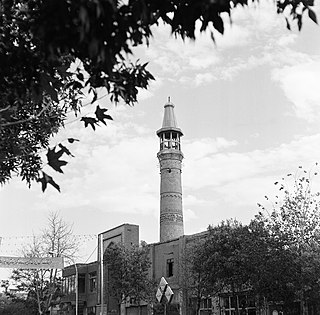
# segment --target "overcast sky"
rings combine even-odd
[[[272,1],[263,1],[256,7],[234,9],[232,27],[226,17],[226,31],[223,37],[216,35],[216,47],[207,35],[202,35],[195,43],[171,38],[169,29],[162,27],[154,29],[154,38],[148,47],[135,49],[135,57],[144,62],[149,61],[149,68],[156,78],[148,91],[140,92],[138,104],[132,108],[121,105],[114,107],[106,97],[99,101],[100,107],[107,107],[114,120],[107,127],[103,125],[94,132],[90,127],[85,129],[82,122],[71,117],[65,129],[52,141],[53,145],[72,137],[81,141],[68,146],[75,156],[64,169],[65,175],[57,174],[46,165],[45,169],[61,186],[61,194],[50,186],[44,194],[37,182],[30,189],[18,179],[14,179],[8,184],[0,188],[0,236],[4,237],[0,255],[15,255],[23,242],[22,238],[13,239],[8,237],[37,235],[45,225],[49,211],[58,211],[65,220],[74,224],[74,233],[81,235],[94,235],[124,223],[131,223],[140,225],[140,239],[150,243],[159,241],[159,169],[156,155],[159,149],[159,142],[155,132],[162,126],[163,108],[169,95],[174,104],[177,121],[184,134],[182,141],[182,149],[184,156],[182,176],[185,234],[191,234],[205,230],[209,224],[215,224],[232,217],[248,224],[258,210],[257,203],[263,203],[265,195],[273,196],[275,192],[274,182],[290,172],[296,172],[298,165],[310,170],[320,158],[320,28],[305,17],[302,31],[288,31],[283,16],[277,15]],[[83,237],[81,261],[86,261],[96,245],[96,240]],[[93,113],[95,108],[86,106],[82,114]],[[90,260],[97,258],[95,252]]]

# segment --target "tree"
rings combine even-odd
[[[197,239],[195,241],[186,245],[182,258],[180,262],[182,266],[181,267],[182,272],[181,277],[182,286],[185,296],[191,297],[195,297],[196,303],[197,315],[199,310],[200,306],[201,297],[204,296],[203,290],[204,286],[202,282],[203,282],[203,275],[202,270],[194,270],[197,268],[193,268],[195,265],[195,260],[197,256],[195,249],[199,247],[199,243]]]
[[[258,306],[262,308],[266,307],[268,302],[281,303],[286,310],[290,314],[290,310],[296,298],[294,293],[296,288],[295,277],[297,266],[295,262],[295,254],[288,250],[288,243],[282,238],[275,237],[259,220],[255,219],[249,225],[250,236],[245,245],[246,254],[249,259],[247,261],[247,269],[250,286],[250,290],[255,298]]]
[[[199,311],[201,298],[215,296],[220,293],[227,292],[234,296],[250,289],[250,279],[248,271],[248,262],[250,259],[246,250],[246,246],[250,239],[250,233],[248,227],[235,220],[229,220],[214,227],[209,225],[208,233],[204,238],[197,241],[188,250],[193,253],[186,259],[189,266],[188,276],[190,274],[189,282],[191,285],[189,291],[192,296],[196,296],[197,304],[197,311]],[[240,310],[236,304],[236,314],[240,314]]]
[[[247,268],[249,258],[246,251],[246,242],[251,238],[247,226],[242,224],[236,220],[228,220],[215,227],[209,226],[209,237],[205,246],[208,254],[205,264],[209,271],[208,278],[209,287],[215,288],[216,292],[230,292],[234,299],[238,295],[250,289],[250,281]],[[240,314],[240,310],[238,305],[236,302],[235,309],[236,314]]]
[[[16,286],[20,292],[24,292],[28,294],[28,299],[35,302],[38,310],[38,314],[45,314],[55,302],[61,294],[61,278],[60,271],[56,269],[40,270],[14,269],[11,277],[14,281]],[[78,245],[72,234],[72,226],[64,221],[57,212],[52,212],[48,218],[48,225],[43,231],[42,235],[39,237],[34,237],[32,244],[24,250],[24,257],[47,257],[51,255],[55,257],[73,257],[78,249]]]
[[[49,1],[33,0],[3,0],[0,5],[0,183],[7,183],[15,173],[30,185],[32,181],[40,181],[44,191],[49,183],[56,189],[60,189],[51,176],[41,170],[45,164],[40,155],[41,151],[48,151],[47,156],[48,163],[54,170],[63,173],[61,168],[68,162],[60,159],[63,154],[71,154],[65,146],[48,150],[50,137],[64,127],[67,113],[73,112],[77,115],[83,105],[84,94],[91,96],[91,102],[97,105],[94,117],[81,117],[85,127],[90,126],[94,129],[100,123],[106,124],[106,120],[112,119],[97,102],[99,89],[103,87],[113,103],[121,100],[130,105],[136,104],[138,90],[148,88],[149,82],[155,78],[147,69],[147,64],[129,60],[133,46],[148,44],[152,33],[151,27],[160,23],[168,24],[176,37],[196,39],[195,30],[196,21],[201,23],[201,32],[209,30],[214,41],[214,30],[224,34],[224,22],[220,14],[227,13],[231,17],[231,12],[237,5],[247,5],[247,0],[225,0],[219,1],[201,0],[197,1],[185,0],[132,0],[128,1],[74,0]],[[297,22],[299,29],[302,25],[302,16],[306,11],[312,21],[317,22],[316,15],[312,10],[313,0],[289,0],[276,2],[277,13],[282,13],[288,8],[292,19]],[[288,29],[291,23],[286,19]]]
[[[108,276],[107,283],[108,281],[107,294],[116,300],[120,313],[121,304],[131,298],[140,308],[140,301],[149,302],[154,300],[155,290],[155,286],[153,282],[149,277],[149,270],[151,263],[149,256],[149,250],[147,246],[140,247],[132,246],[127,248],[119,244],[114,244],[106,249],[104,256],[104,263],[106,267]]]
[[[258,307],[265,307],[265,297],[272,301],[290,301],[292,291],[291,287],[286,286],[286,279],[291,277],[296,265],[292,264],[294,258],[285,248],[283,241],[273,238],[260,222],[254,221],[249,225],[244,225],[235,220],[228,220],[215,227],[209,226],[208,233],[201,239],[196,241],[189,249],[191,255],[187,254],[189,263],[188,278],[190,283],[189,294],[197,299],[197,312],[200,307],[200,303],[202,298],[224,294],[231,295],[235,302],[235,314],[242,314],[243,308],[247,307],[250,300],[258,302]],[[280,286],[279,278],[283,279]]]
[[[205,249],[204,243],[209,234],[205,234],[203,237],[199,238],[191,239],[186,245],[181,261],[182,266],[181,270],[182,272],[181,279],[184,295],[191,298],[191,301],[195,301],[196,314],[199,314],[201,299],[214,294],[211,289],[208,283],[209,270],[205,269],[203,266],[203,261],[206,261],[207,255],[211,255]]]
[[[296,300],[300,301],[300,314],[306,314],[308,307],[319,307],[320,289],[320,215],[319,210],[320,202],[319,198],[320,194],[312,192],[312,179],[317,173],[307,172],[300,167],[298,172],[294,175],[288,173],[287,178],[293,178],[293,189],[286,183],[284,178],[280,181],[274,184],[279,187],[280,196],[276,196],[276,201],[271,207],[271,211],[259,204],[264,213],[260,212],[256,217],[253,224],[260,227],[272,239],[274,243],[277,242],[279,250],[272,253],[272,260],[265,264],[273,271],[269,275],[261,280],[260,289],[265,296],[270,299],[275,299],[275,293],[286,302]],[[271,291],[262,288],[270,288],[271,283],[273,283],[273,295],[270,296]],[[274,264],[274,259],[278,260],[278,264]],[[282,254],[282,259],[278,256]],[[274,277],[277,273],[277,279]]]
[[[34,302],[35,301],[31,301],[28,299],[24,299],[15,297],[11,297],[6,294],[7,295],[1,295],[0,293],[0,315],[19,315],[23,314],[26,315],[36,315],[37,313],[37,308]]]
[[[279,189],[279,194],[269,210],[262,205],[258,204],[263,211],[256,215],[249,225],[244,225],[234,220],[230,220],[215,227],[209,226],[208,233],[201,239],[194,240],[194,244],[187,249],[184,264],[187,281],[183,284],[192,296],[196,296],[198,311],[201,298],[215,295],[219,293],[229,293],[234,296],[245,291],[254,296],[258,307],[264,308],[267,303],[280,303],[287,314],[296,314],[295,303],[300,302],[299,314],[304,315],[310,313],[315,314],[319,313],[320,307],[320,212],[320,193],[313,193],[311,187],[312,179],[317,173],[304,171],[301,167],[295,176],[288,174],[288,178],[294,177],[292,190],[285,182],[285,178],[275,184]],[[241,310],[236,303],[236,314],[240,314]]]

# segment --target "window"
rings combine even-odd
[[[89,291],[92,292],[96,291],[97,283],[97,276],[96,272],[93,272],[89,274]]]
[[[220,297],[220,303],[221,315],[232,315],[236,314],[236,307],[239,310],[241,315],[256,315],[256,312],[255,301],[253,297],[245,295],[246,294],[242,294],[240,295],[226,296]]]
[[[67,278],[63,278],[63,282],[62,291],[64,294],[67,294]]]
[[[166,271],[167,277],[172,277],[173,275],[173,269],[174,261],[172,257],[171,259],[167,259],[167,269]]]
[[[212,302],[211,298],[204,298],[201,300],[200,307],[202,309],[211,309],[212,307]]]
[[[92,307],[87,307],[87,313],[88,315],[92,315],[96,314],[96,307],[94,306]]]
[[[72,276],[65,277],[63,280],[64,284],[63,285],[63,292],[66,294],[70,294],[75,292],[75,275],[70,275]]]
[[[67,277],[69,278],[69,282],[68,291],[70,293],[75,293],[76,289],[75,291],[75,282],[76,278],[75,275],[71,275],[73,276]]]
[[[202,298],[200,304],[200,313],[201,315],[208,314],[212,314],[212,301],[211,297],[207,297],[209,298]]]

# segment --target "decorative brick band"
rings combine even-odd
[[[176,213],[161,213],[160,218],[160,223],[167,222],[181,223],[182,225],[183,221],[183,217],[182,214]]]
[[[167,193],[162,193],[160,196],[161,199],[166,198],[177,198],[182,199],[182,194],[178,193],[169,193],[165,192]]]

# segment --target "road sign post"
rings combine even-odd
[[[158,286],[157,292],[156,293],[156,297],[159,303],[163,302],[164,306],[164,315],[168,314],[167,313],[167,304],[169,304],[170,303],[172,299],[174,294],[171,288],[168,283],[164,277],[162,277]]]

